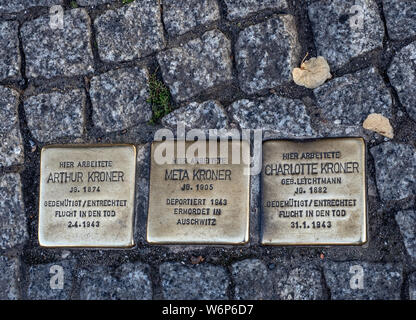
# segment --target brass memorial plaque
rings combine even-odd
[[[134,245],[133,238],[133,228],[136,158],[136,150],[134,145],[105,145],[101,146],[47,146],[42,149],[41,160],[40,194],[39,213],[39,242],[42,247],[130,247]]]
[[[195,142],[173,141],[165,141],[152,143],[149,205],[147,231],[147,239],[149,243],[158,244],[242,244],[248,242],[249,214],[249,169],[250,157],[249,144],[245,141],[199,141]],[[166,157],[165,162],[160,158]]]
[[[263,143],[262,191],[263,215],[263,222],[262,243],[266,245],[361,245],[367,241],[366,184],[365,141],[361,138],[330,138],[308,141],[282,140],[271,140]]]

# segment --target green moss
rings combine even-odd
[[[149,82],[149,86],[150,96],[146,101],[152,105],[153,116],[149,123],[156,124],[159,120],[172,111],[171,104],[171,96],[169,90],[164,83],[158,80],[155,73],[150,75]]]
[[[74,8],[78,8],[78,5],[76,1],[71,1],[70,4],[71,8],[76,9]]]
[[[123,5],[124,4],[128,4],[136,0],[122,0]]]

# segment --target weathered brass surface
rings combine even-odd
[[[365,157],[366,152],[365,143],[362,138],[334,138],[309,141],[281,140],[271,140],[263,143],[262,191],[263,217],[262,243],[266,245],[357,245],[364,244],[367,240],[366,186]]]
[[[151,160],[150,187],[147,233],[147,241],[154,244],[240,244],[248,242],[249,212],[249,163],[250,159],[249,144],[244,141],[224,142],[210,141],[211,145],[206,141],[191,142],[177,141],[165,141],[152,143]],[[174,151],[174,155],[168,163],[160,164],[160,151],[166,147]],[[220,143],[227,148],[220,148]]]
[[[133,227],[136,161],[136,148],[132,145],[104,145],[102,146],[48,146],[42,149],[41,160],[40,194],[39,213],[39,228],[38,233],[40,246],[48,247],[133,247]]]

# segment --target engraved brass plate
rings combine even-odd
[[[132,145],[105,145],[101,146],[47,146],[42,149],[41,160],[40,194],[39,213],[39,242],[42,247],[130,247],[134,245],[133,238],[133,227],[136,157],[136,148]]]
[[[152,143],[149,205],[147,231],[147,239],[149,243],[158,244],[240,244],[248,242],[249,212],[249,165],[250,157],[249,144],[245,141],[221,141],[199,141],[195,142],[175,141],[165,141]],[[163,149],[172,151],[172,156],[163,164],[159,159]]]
[[[330,138],[307,141],[283,140],[271,140],[263,143],[262,191],[263,221],[262,243],[266,245],[361,245],[367,241],[366,184],[365,141],[361,138]]]

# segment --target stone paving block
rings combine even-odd
[[[328,262],[324,263],[324,276],[331,295],[331,299],[336,300],[396,300],[400,299],[401,286],[403,281],[402,268],[402,264],[382,263],[369,263],[360,261],[344,262]],[[362,274],[362,290],[360,281]]]
[[[322,111],[323,116],[328,120],[335,121],[339,124],[346,125],[361,125],[370,113],[378,113],[388,118],[391,118],[392,100],[390,93],[381,76],[375,68],[371,67],[366,69],[331,80],[320,87],[314,90],[317,105]]]
[[[386,142],[374,147],[370,149],[374,159],[376,171],[376,179],[377,187],[382,201],[399,200],[416,194],[416,150],[412,146],[404,144],[400,144],[392,142]]]
[[[150,120],[152,116],[152,109],[150,104],[146,101],[149,97],[148,72],[145,68],[134,67],[130,68],[113,70],[92,78],[90,93],[93,109],[93,117],[94,125],[107,132],[122,130],[138,124],[146,122]]]
[[[149,266],[141,263],[128,263],[120,266],[112,272],[111,267],[96,266],[82,270],[80,296],[81,300],[148,300],[152,299],[152,284],[149,275]]]
[[[230,106],[229,111],[233,120],[239,125],[241,129],[258,129],[278,131],[288,136],[302,136],[315,134],[311,126],[309,114],[307,114],[305,105],[299,100],[294,100],[281,97],[276,95],[272,95],[264,99],[252,100],[243,99],[235,102]]]
[[[325,297],[323,295],[322,278],[322,273],[316,268],[312,266],[301,266],[290,269],[286,267],[277,266],[276,270],[274,272],[273,276],[275,284],[275,288],[277,299],[286,300],[321,300]]]
[[[0,175],[0,249],[8,249],[25,243],[28,238],[27,226],[26,215],[25,217],[21,180],[19,174],[13,173]]]
[[[46,7],[44,6],[50,7],[54,5],[62,5],[64,1],[65,0],[0,0],[0,14],[3,13],[16,13],[32,7],[41,7],[39,6]]]
[[[18,258],[10,258],[4,255],[0,255],[0,300],[16,300],[20,299],[19,282],[20,282],[19,271],[19,266],[20,264]]]
[[[213,30],[205,33],[200,38],[192,40],[180,47],[167,50],[158,54],[157,58],[160,65],[164,81],[166,82],[170,89],[171,93],[175,100],[182,101],[189,99],[201,93],[205,90],[218,86],[232,79],[231,42],[224,34],[217,30]]]
[[[0,167],[5,167],[13,165],[22,164],[24,160],[23,145],[20,131],[18,115],[19,94],[15,90],[0,86],[0,163]]]
[[[394,40],[402,40],[416,35],[416,2],[413,0],[383,0],[383,7],[384,15],[386,19],[387,31],[390,38]]]
[[[61,76],[69,77],[79,75],[84,75],[94,71],[93,62],[93,56],[90,41],[91,36],[90,23],[90,19],[86,10],[79,8],[68,11],[65,11],[63,28],[61,29],[56,26],[52,25],[55,28],[51,28],[49,16],[44,16],[24,23],[21,29],[21,34],[26,60],[26,75],[30,78],[35,78],[39,77],[50,78]]]
[[[175,110],[164,117],[161,121],[163,125],[172,128],[176,128],[179,122],[185,126],[185,129],[221,129],[226,127],[228,122],[227,120],[227,116],[222,106],[219,102],[212,100],[201,103],[194,102]]]
[[[77,89],[65,92],[52,92],[29,97],[24,102],[24,108],[28,126],[34,138],[39,141],[44,142],[50,142],[60,138],[69,137],[76,138],[81,137],[83,130],[84,117],[83,116],[86,100],[86,96],[84,90]]]
[[[327,120],[323,119],[318,123],[319,136],[322,137],[335,136],[333,137],[354,136],[360,136],[364,138],[368,142],[375,138],[376,133],[372,131],[366,130],[360,125],[344,125],[336,124],[341,120],[336,120],[332,123],[328,122]]]
[[[76,260],[66,260],[53,263],[37,265],[31,266],[29,269],[27,298],[31,300],[66,300],[70,299],[73,290],[74,270],[76,266]]]
[[[416,88],[416,42],[413,42],[400,50],[393,59],[388,71],[389,78],[399,97],[400,101],[406,109],[410,116],[416,121],[416,94],[415,96]]]
[[[164,299],[171,300],[223,300],[227,299],[227,292],[230,282],[226,270],[222,267],[206,264],[196,265],[192,267],[179,263],[169,262],[161,265],[159,269]]]
[[[96,33],[99,54],[101,59],[106,62],[116,62],[132,60],[149,55],[156,51],[161,50],[165,45],[163,33],[163,29],[158,1],[150,0],[135,1],[120,8],[107,11],[98,17],[94,22]]]
[[[9,79],[17,79],[20,75],[20,66],[21,60],[19,48],[18,29],[18,22],[14,21],[0,22],[0,80]]]
[[[227,18],[230,20],[234,20],[247,17],[256,12],[267,9],[281,10],[285,10],[288,8],[286,0],[224,0],[227,7]]]
[[[236,62],[240,86],[243,91],[249,94],[253,94],[262,90],[289,83],[292,79],[291,70],[300,63],[300,46],[296,29],[295,18],[290,15],[281,15],[276,18],[269,19],[265,22],[248,27],[240,32],[235,46],[236,56]]]
[[[412,274],[411,274],[409,278],[409,296],[410,300],[416,300],[416,272]]]
[[[322,274],[319,270],[312,266],[286,266],[283,264],[276,266],[269,270],[262,261],[255,259],[248,259],[233,264],[231,270],[235,286],[235,298],[239,300],[252,300],[262,300],[266,299],[271,300],[316,300],[323,299]]]
[[[396,221],[399,226],[404,242],[406,248],[409,255],[414,259],[416,259],[416,210],[405,210],[403,211],[399,211],[395,216]]]
[[[202,0],[198,1],[190,0],[184,0],[180,1],[174,0],[163,0],[163,18],[165,27],[168,33],[172,36],[180,35],[192,30],[195,27],[208,24],[220,19],[220,16],[218,4],[216,0]]]
[[[231,271],[235,286],[235,294],[234,298],[238,300],[268,300],[273,299],[273,280],[267,268],[263,262],[257,259],[247,259],[233,264],[231,267]]]
[[[384,35],[384,26],[379,14],[378,7],[374,0],[321,0],[309,5],[308,11],[313,31],[315,43],[318,55],[326,58],[332,68],[339,68],[345,65],[352,59],[382,46]]]

